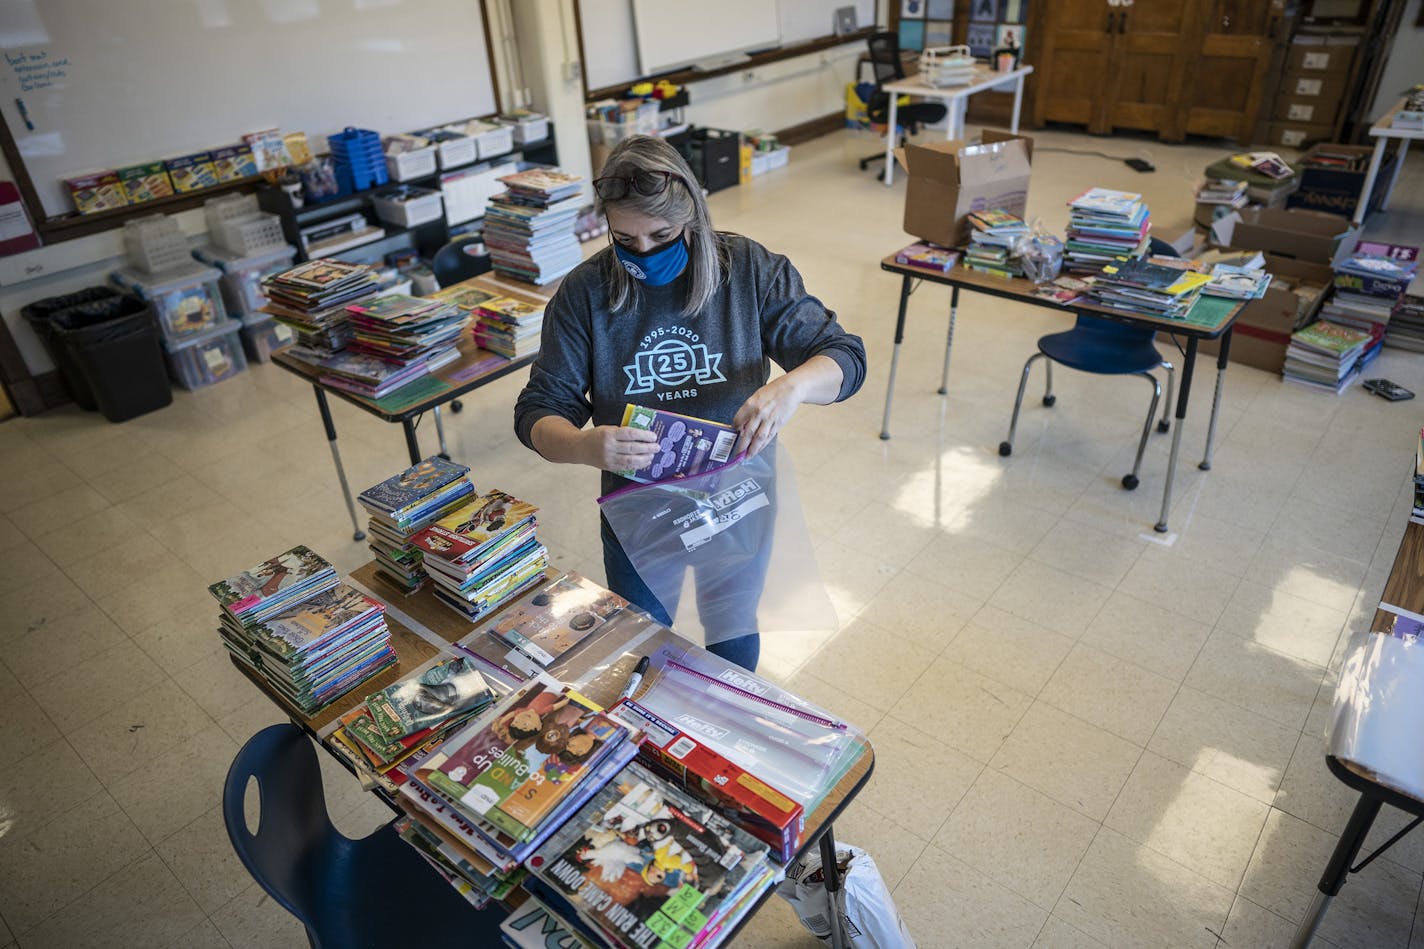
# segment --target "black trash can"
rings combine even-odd
[[[159,334],[151,308],[139,298],[123,294],[115,295],[62,309],[50,317],[56,341],[65,349],[88,386],[98,410],[111,422],[120,422],[169,405],[172,397]]]
[[[47,353],[59,372],[65,388],[73,401],[83,409],[93,411],[97,408],[93,392],[76,363],[72,353],[57,336],[53,318],[55,314],[79,305],[107,301],[119,296],[118,292],[110,288],[99,286],[34,302],[22,308],[21,313],[41,341]]]

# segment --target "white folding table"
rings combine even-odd
[[[1389,184],[1380,204],[1380,210],[1387,210],[1391,195],[1407,156],[1410,141],[1424,139],[1424,129],[1396,128],[1391,125],[1394,116],[1405,107],[1406,99],[1401,98],[1392,109],[1379,119],[1368,132],[1376,140],[1369,167],[1353,217],[1353,223],[1357,226],[1362,224],[1382,161],[1388,139],[1395,139],[1400,142]],[[894,115],[892,103],[891,120],[893,124]]]

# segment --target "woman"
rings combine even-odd
[[[658,444],[653,432],[620,426],[625,404],[630,402],[733,425],[740,432],[734,451],[754,455],[766,448],[802,402],[826,404],[849,398],[864,382],[865,358],[862,340],[845,332],[826,308],[806,291],[800,276],[787,259],[742,236],[714,231],[700,186],[677,151],[659,137],[634,136],[613,149],[594,185],[600,211],[606,216],[612,245],[572,270],[546,308],[540,352],[515,409],[515,428],[520,441],[552,462],[590,465],[603,470],[604,494],[628,483],[612,472],[641,469],[652,461]],[[760,646],[755,614],[767,563],[763,557],[748,569],[738,610],[700,618],[721,639],[708,650],[754,671]],[[677,604],[661,604],[638,575],[605,521],[601,527],[608,587],[669,626]],[[787,371],[769,382],[771,360]]]

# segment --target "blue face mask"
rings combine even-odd
[[[671,283],[684,271],[689,258],[688,250],[683,234],[662,246],[654,248],[645,254],[639,254],[615,243],[614,248],[616,256],[630,275],[650,286],[659,287]]]

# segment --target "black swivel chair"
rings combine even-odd
[[[867,102],[868,119],[873,123],[885,124],[888,120],[890,96],[881,89],[884,84],[906,78],[897,33],[887,31],[874,33],[868,38],[870,63],[873,75],[873,91]],[[919,126],[939,122],[947,113],[947,106],[941,103],[922,102],[908,104],[897,109],[897,120],[900,146],[904,146],[910,134],[918,131]],[[872,162],[885,159],[884,151],[860,159],[860,170],[866,170]]]

